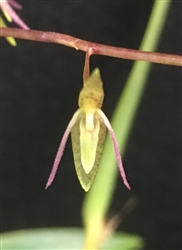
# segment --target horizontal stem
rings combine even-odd
[[[27,30],[12,28],[0,28],[0,35],[5,37],[10,36],[16,38],[35,41],[51,43],[56,43],[60,44],[74,48],[78,50],[87,51],[90,47],[93,48],[93,54],[97,54],[102,55],[119,58],[125,59],[132,60],[146,61],[155,63],[162,64],[177,66],[182,66],[182,56],[178,55],[159,53],[152,52],[148,52],[136,50],[123,48],[111,46],[91,42],[74,37],[60,33],[31,30]]]

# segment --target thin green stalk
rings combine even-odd
[[[102,228],[109,205],[110,205],[119,172],[118,168],[116,166],[116,160],[113,152],[112,155],[113,147],[110,138],[107,138],[101,162],[99,167],[99,171],[94,184],[90,191],[86,195],[83,207],[83,218],[86,230],[86,246],[92,247],[95,237],[95,242],[97,242],[99,235],[99,231]],[[149,62],[136,61],[134,64],[128,79],[126,85],[115,110],[112,120],[112,124],[122,155],[123,156],[135,117],[144,90],[151,65]],[[159,41],[165,22],[170,5],[171,0],[165,1],[155,0],[152,12],[139,50],[151,51],[155,51]],[[128,169],[126,165],[124,169]],[[120,181],[123,186],[122,179],[121,181]]]

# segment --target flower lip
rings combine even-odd
[[[86,114],[86,122],[85,124],[83,118],[81,119],[80,124],[80,145],[81,157],[81,161],[84,171],[85,169],[86,174],[89,174],[93,167],[94,166],[97,152],[97,148],[98,144],[100,127],[100,122],[98,119],[94,119],[94,114],[93,113],[89,114]],[[91,120],[87,121],[87,115],[89,120],[90,119]]]

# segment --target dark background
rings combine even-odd
[[[84,59],[84,53],[64,46],[19,40],[16,48],[11,47],[2,37],[1,42],[1,101],[2,147],[1,151],[2,173],[1,206],[2,216],[1,231],[8,231],[17,229],[59,226],[82,226],[81,217],[81,210],[84,193],[78,181],[75,173],[70,140],[69,140],[56,178],[52,186],[46,192],[44,188],[62,135],[73,113],[77,108],[78,94],[82,86],[82,75]],[[128,192],[119,177],[117,186],[110,209],[110,213],[116,213],[131,195],[135,194],[139,199],[139,203],[133,212],[129,214],[122,224],[118,229],[142,235],[147,243],[146,249],[181,249],[181,112],[181,67],[176,67],[153,64],[145,91],[128,143],[124,159],[124,163],[129,181],[132,187],[132,192]],[[153,1],[21,1],[24,10],[18,12],[23,20],[33,29],[60,32],[88,40],[115,46],[138,49],[153,5]],[[98,66],[101,70],[106,96],[103,107],[105,114],[110,118],[134,62],[120,59],[98,56],[93,56],[92,61],[92,68]],[[181,54],[181,22],[181,1],[173,1],[157,51],[174,54]]]

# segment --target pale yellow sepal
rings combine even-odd
[[[12,19],[10,15],[5,11],[3,11],[4,14],[6,18],[9,22],[12,22]]]
[[[102,106],[103,101],[104,97],[103,84],[101,79],[100,72],[98,68],[96,68],[92,73],[90,77],[84,83],[84,85],[80,93],[78,103],[79,106],[85,113],[91,110],[99,108],[99,110]]]
[[[86,118],[84,123],[84,119],[81,119],[80,124],[80,144],[81,158],[81,162],[86,174],[90,173],[90,172],[94,165],[95,161],[97,148],[99,136],[100,124],[101,123],[97,120],[99,119],[94,119],[94,114],[92,113],[93,114],[86,113]]]

